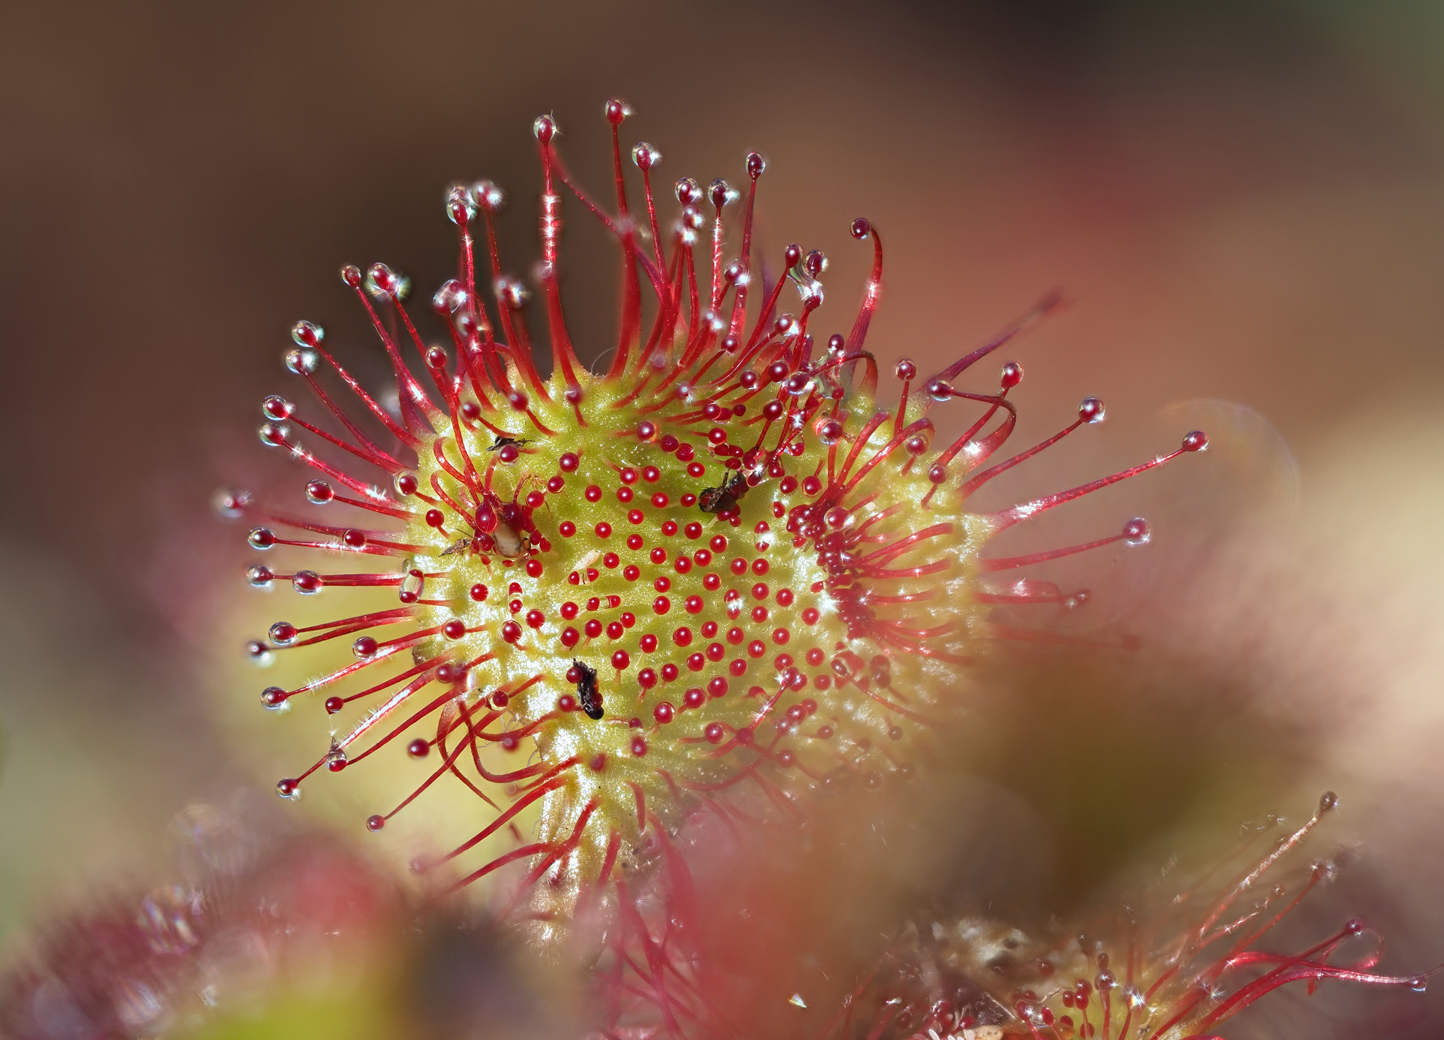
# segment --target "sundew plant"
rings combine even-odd
[[[1058,304],[1050,296],[989,341],[930,374],[906,359],[881,372],[867,336],[884,287],[883,237],[865,217],[849,226],[873,263],[855,312],[823,325],[827,256],[796,244],[764,256],[753,242],[763,155],[747,154],[738,184],[682,178],[661,189],[657,147],[622,142],[627,107],[609,101],[615,193],[605,203],[576,182],[560,156],[552,117],[533,124],[541,168],[540,259],[529,282],[516,277],[496,246],[507,195],[489,180],[452,186],[443,207],[460,242],[454,276],[436,289],[423,322],[404,274],[384,264],[342,267],[340,281],[389,360],[394,386],[367,387],[336,359],[319,321],[297,321],[285,360],[297,393],[265,398],[259,439],[308,471],[289,497],[227,492],[221,510],[251,523],[251,584],[333,601],[335,615],[317,624],[277,619],[248,652],[281,673],[259,701],[316,733],[316,753],[276,785],[286,800],[388,757],[414,760],[415,776],[363,822],[374,833],[440,783],[463,786],[475,803],[473,835],[449,852],[414,859],[436,893],[493,885],[499,913],[544,951],[565,942],[583,913],[603,922],[601,1036],[745,1035],[707,996],[705,949],[681,952],[639,895],[665,873],[669,893],[687,868],[673,845],[696,807],[735,817],[738,792],[802,819],[821,789],[886,789],[927,768],[926,740],[966,724],[959,709],[982,695],[971,665],[999,643],[1065,641],[1048,619],[1087,600],[1048,577],[1049,561],[1116,543],[1145,544],[1151,529],[1138,517],[1025,556],[989,552],[995,534],[1208,445],[1197,430],[1136,465],[997,510],[974,511],[974,492],[1106,413],[1094,396],[1041,444],[1011,445],[1022,367],[995,354]],[[1006,922],[938,921],[890,954],[828,1026],[828,1037],[1199,1037],[1280,984],[1338,978],[1423,987],[1423,980],[1370,975],[1377,955],[1342,952],[1365,928],[1359,922],[1298,955],[1259,952],[1270,926],[1329,871],[1317,864],[1286,883],[1272,881],[1335,800],[1327,795],[1317,814],[1235,875],[1232,861],[1156,921],[1137,921],[1098,937],[1017,938],[1027,969],[987,967]],[[618,332],[595,370],[579,361],[561,291],[563,208],[604,225],[620,255]],[[287,675],[287,653],[318,644],[336,648],[323,674]],[[543,311],[550,371],[538,367],[524,310]],[[1032,628],[994,618],[1000,605],[1047,610]]]

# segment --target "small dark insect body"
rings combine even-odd
[[[527,439],[514,438],[502,435],[497,435],[492,445],[485,449],[489,452],[496,452],[508,447],[519,449],[529,442]]]
[[[735,510],[739,502],[745,495],[749,487],[746,477],[740,473],[734,473],[720,486],[703,490],[698,497],[698,506],[702,511],[710,513],[721,513]]]
[[[588,717],[594,720],[600,720],[604,714],[601,696],[597,686],[597,674],[594,668],[574,659],[573,668],[578,677],[576,687],[578,704]]]

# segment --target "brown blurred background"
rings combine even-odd
[[[544,110],[559,118],[564,154],[584,182],[606,189],[605,98],[620,95],[637,111],[623,133],[660,146],[665,177],[740,178],[748,149],[764,152],[760,241],[775,256],[792,239],[829,252],[829,320],[849,324],[868,256],[846,233],[853,216],[869,216],[888,246],[887,290],[870,342],[882,356],[940,363],[980,342],[1051,286],[1063,286],[1074,306],[1010,352],[1028,367],[1019,444],[1063,426],[1084,391],[1106,399],[1111,421],[1008,489],[1037,490],[1152,455],[1194,423],[1223,424],[1218,451],[1075,513],[1051,531],[1091,538],[1148,505],[1159,531],[1150,562],[1103,581],[1102,618],[1144,632],[1158,656],[1128,667],[1066,660],[1031,667],[990,755],[1024,761],[1038,749],[1018,719],[1088,718],[1121,770],[1105,778],[1055,746],[1041,779],[1016,782],[1054,832],[1079,894],[1180,822],[1309,805],[1323,786],[1338,786],[1375,864],[1350,896],[1395,929],[1398,971],[1444,959],[1439,738],[1444,427],[1436,401],[1444,383],[1444,6],[1338,0],[1165,3],[1041,0],[826,5],[382,3],[12,4],[0,11],[0,294],[4,307],[0,458],[10,489],[1,519],[0,934],[82,889],[154,868],[165,820],[191,797],[249,781],[244,758],[211,719],[210,697],[256,693],[216,673],[215,631],[241,592],[242,532],[213,520],[208,497],[220,485],[299,487],[299,475],[255,444],[259,396],[291,389],[278,361],[294,319],[317,320],[363,372],[380,375],[379,360],[335,275],[340,263],[383,260],[410,274],[423,301],[453,264],[441,193],[451,180],[491,176],[513,195],[502,243],[519,275],[530,269],[536,175],[529,125]],[[614,278],[609,244],[570,207],[565,270],[574,337],[593,356],[610,340]],[[1438,993],[1389,1026],[1397,1036],[1444,1022]]]

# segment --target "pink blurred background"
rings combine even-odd
[[[450,271],[453,245],[440,200],[450,180],[490,176],[513,194],[503,246],[523,274],[533,258],[534,115],[555,113],[569,163],[586,183],[606,184],[604,99],[620,95],[637,110],[625,133],[659,145],[666,177],[741,178],[745,152],[762,150],[760,241],[774,256],[791,240],[827,251],[830,323],[849,323],[869,256],[846,233],[853,216],[867,215],[887,243],[887,289],[870,341],[881,357],[939,364],[976,345],[1055,285],[1073,305],[1010,352],[1027,366],[1020,445],[1062,426],[1085,391],[1107,400],[1111,422],[1071,443],[1006,491],[1038,491],[1153,455],[1195,423],[1221,429],[1215,452],[1081,508],[1050,531],[1090,538],[1140,510],[1156,522],[1150,559],[1098,580],[1100,618],[1143,633],[1152,649],[1132,663],[1054,660],[1024,667],[988,755],[1017,764],[1057,719],[1120,751],[1108,776],[1063,753],[1014,780],[1056,841],[1060,900],[1076,899],[1179,825],[1309,805],[1325,785],[1338,787],[1369,862],[1324,917],[1363,907],[1395,936],[1395,968],[1444,959],[1440,693],[1444,390],[1444,15],[1438,5],[1348,2],[1170,3],[1001,0],[956,4],[487,4],[11,5],[0,38],[0,281],[5,317],[0,453],[11,490],[4,515],[0,935],[92,884],[153,869],[165,821],[192,797],[252,780],[211,716],[215,625],[241,589],[242,532],[212,519],[211,491],[298,478],[255,443],[258,398],[287,386],[278,362],[291,321],[311,317],[363,358],[364,329],[335,278],[340,263],[383,260],[409,273],[424,296]],[[584,354],[599,354],[612,335],[613,256],[603,236],[570,208],[565,269],[573,331]],[[1439,995],[1390,1020],[1391,1035],[1433,1035],[1444,1015]]]

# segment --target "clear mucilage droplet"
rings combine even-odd
[[[444,283],[433,296],[433,308],[439,312],[455,313],[467,303],[468,295],[465,286],[459,281],[454,278]]]
[[[467,224],[476,217],[477,210],[476,201],[467,187],[458,184],[450,187],[446,193],[444,206],[448,217],[454,223],[461,225]]]
[[[471,188],[471,194],[476,204],[482,211],[493,214],[499,211],[506,205],[506,194],[502,189],[490,180],[483,179],[474,183]]]
[[[294,404],[277,395],[270,395],[263,400],[262,407],[262,413],[266,418],[276,421],[282,421],[289,418],[294,414],[295,408]]]
[[[385,263],[373,263],[366,273],[364,285],[367,294],[380,299],[404,299],[406,294],[403,290],[407,285],[407,279],[392,270]]]
[[[298,347],[305,348],[316,348],[324,339],[325,334],[323,328],[308,321],[303,320],[298,322],[292,327],[291,334],[293,340]]]
[[[416,570],[411,570],[403,577],[399,590],[399,595],[403,602],[414,602],[420,595],[424,587],[424,578],[421,572]]]
[[[285,353],[283,358],[285,366],[290,373],[298,375],[312,375],[318,370],[320,363],[320,358],[317,351],[307,348],[291,349]]]
[[[333,737],[326,758],[327,769],[334,772],[339,772],[347,765],[348,759],[345,751]]]
[[[661,161],[662,155],[656,148],[646,142],[642,142],[633,147],[632,156],[634,162],[642,171],[649,171]]]

